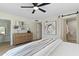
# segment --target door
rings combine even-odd
[[[74,18],[72,17],[73,18],[68,18],[65,20],[65,24],[64,29],[65,27],[64,31],[65,29],[65,35],[64,38],[65,36],[65,41],[73,43],[77,43],[77,21],[75,17]]]
[[[36,34],[37,39],[42,39],[42,23],[40,21],[39,23],[37,23],[36,28],[36,32],[37,36]]]

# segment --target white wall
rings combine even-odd
[[[23,21],[27,24],[28,24],[30,28],[33,33],[33,38],[34,40],[36,36],[35,35],[35,21],[33,20],[28,19],[23,17],[17,16],[16,16],[3,12],[0,11],[0,19],[7,20],[11,20],[11,46],[13,43],[13,39],[12,34],[14,33],[14,29],[13,28],[16,21]]]

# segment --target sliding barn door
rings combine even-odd
[[[77,25],[78,25],[76,17],[70,17],[68,18],[64,18],[63,21],[64,19],[63,26],[63,31],[64,29],[63,33],[64,41],[73,43],[77,43],[77,38],[78,34],[77,36],[78,30],[77,31],[78,27]]]

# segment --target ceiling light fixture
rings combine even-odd
[[[34,10],[38,10],[38,7],[34,7]]]
[[[47,11],[39,7],[41,7],[49,4],[51,3],[40,3],[42,4],[36,3],[31,3],[34,5],[30,6],[21,6],[21,8],[33,8],[32,14],[36,13],[35,12],[35,11],[40,10],[40,11],[45,13]]]

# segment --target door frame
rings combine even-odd
[[[12,37],[11,28],[11,20],[5,19],[0,19],[2,22],[2,20],[5,21],[9,21],[10,23],[10,38],[9,36],[10,40],[10,44],[8,45],[11,45],[11,35]]]

